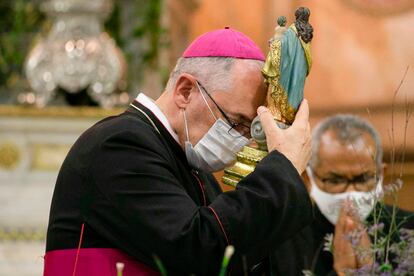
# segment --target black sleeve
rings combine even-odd
[[[400,227],[401,228],[410,229],[414,229],[414,213],[412,212],[401,209],[400,208],[397,212],[397,220],[401,222]]]
[[[97,199],[92,201],[90,213],[86,219],[86,223],[115,246],[151,265],[151,254],[155,254],[161,259],[170,275],[175,274],[186,275],[193,273],[200,275],[217,275],[223,253],[227,244],[234,244],[237,253],[252,255],[252,262],[264,257],[276,243],[289,237],[311,220],[311,204],[301,178],[288,160],[278,152],[272,152],[258,165],[256,170],[239,184],[237,190],[221,194],[208,206],[197,206],[179,182],[171,165],[161,150],[155,132],[144,131],[138,134],[133,132],[115,134],[102,143],[93,163],[92,176],[97,190],[96,195]]]
[[[255,171],[239,182],[235,191],[223,193],[209,206],[215,209],[218,215],[222,220],[229,237],[230,243],[234,245],[238,254],[247,256],[249,265],[255,264],[275,249],[277,245],[287,240],[296,234],[312,220],[312,209],[309,196],[300,176],[289,160],[279,152],[273,151],[258,164]]]
[[[407,229],[414,229],[414,213],[406,210],[395,207],[395,219],[398,229],[404,228]],[[393,205],[384,204],[380,203],[379,207],[381,211],[381,221],[385,224],[386,228],[386,231],[389,231],[389,228],[392,220],[393,212]],[[369,222],[370,224],[374,224],[373,223],[372,213]]]

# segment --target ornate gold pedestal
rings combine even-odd
[[[237,183],[242,179],[252,172],[255,168],[258,162],[264,158],[269,152],[248,146],[245,146],[241,152],[237,153],[237,157],[235,165],[229,168],[224,170],[224,175],[222,179],[223,183],[231,186],[236,187]]]

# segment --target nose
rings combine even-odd
[[[353,186],[355,185],[348,185],[348,186],[345,191],[345,192],[349,192],[356,191],[355,187]]]

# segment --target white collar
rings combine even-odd
[[[136,97],[136,101],[137,101],[143,105],[151,111],[163,125],[168,131],[171,135],[176,141],[178,143],[179,143],[179,139],[177,134],[175,133],[170,124],[167,118],[161,110],[156,104],[154,100],[150,98],[143,93],[141,93]]]

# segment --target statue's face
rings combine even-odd
[[[378,177],[376,170],[375,152],[376,148],[374,139],[369,134],[363,134],[352,143],[348,142],[344,144],[340,142],[332,131],[327,131],[322,135],[318,154],[318,165],[313,169],[315,181],[319,188],[329,193],[339,193],[347,191],[369,191],[373,189],[377,183]]]

